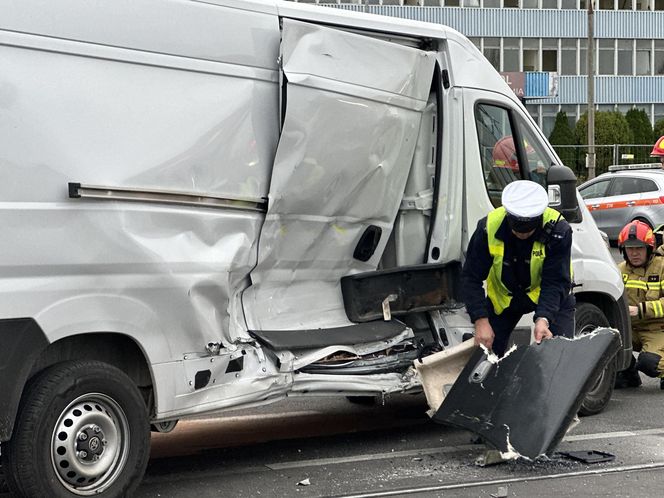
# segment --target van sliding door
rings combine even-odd
[[[391,232],[403,195],[413,157],[422,115],[429,97],[435,59],[433,53],[337,29],[284,19],[282,36],[283,100],[285,107],[282,130],[271,178],[268,210],[260,236],[257,265],[251,274],[252,285],[242,295],[248,328],[254,330],[326,329],[351,325],[345,313],[340,283],[342,276],[376,269]]]

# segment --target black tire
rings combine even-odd
[[[614,359],[611,359],[594,383],[592,388],[586,395],[579,410],[579,415],[586,416],[597,414],[601,412],[606,406],[610,400],[613,392],[616,375],[616,364]],[[601,310],[593,304],[581,302],[577,304],[575,316],[575,335],[580,336],[588,333],[598,327],[610,327],[609,322]]]
[[[122,497],[130,495],[142,478],[149,458],[150,432],[146,406],[137,388],[128,376],[113,366],[97,361],[69,361],[49,367],[30,380],[22,397],[11,441],[2,444],[2,467],[11,490],[18,497],[35,497],[70,498],[83,496]]]

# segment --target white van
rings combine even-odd
[[[621,278],[586,207],[578,204],[573,174],[564,166],[509,88],[471,42],[448,27],[273,1],[205,0],[6,0],[0,4],[0,283],[0,435],[3,472],[17,496],[123,496],[137,486],[149,457],[149,428],[168,430],[181,417],[274,401],[291,395],[378,396],[421,388],[411,366],[416,356],[460,342],[473,329],[458,299],[459,274],[466,244],[479,219],[496,206],[506,181],[525,177],[548,185],[553,203],[572,222],[579,333],[601,324],[622,330],[624,348],[584,402],[586,413],[598,412],[610,398],[616,368],[626,368],[632,348]],[[507,166],[496,158],[497,142],[511,136],[514,156]]]

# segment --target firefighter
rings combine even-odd
[[[625,261],[620,263],[619,267],[621,271],[629,303],[629,311],[632,318],[633,346],[634,351],[639,353],[637,359],[632,358],[632,363],[628,369],[619,373],[616,382],[616,387],[638,387],[641,383],[639,371],[651,377],[660,377],[660,388],[664,389],[664,306],[664,290],[661,286],[664,282],[664,257],[655,254],[655,237],[652,230],[646,223],[639,221],[632,221],[621,230],[618,240],[619,248]]]
[[[569,225],[558,212],[548,207],[548,195],[543,187],[532,181],[520,180],[507,185],[502,194],[502,205],[480,221],[470,241],[462,274],[462,293],[466,308],[474,325],[476,344],[482,344],[501,357],[505,352],[511,332],[524,314],[534,312],[534,336],[537,343],[556,335],[573,337],[575,300],[572,292],[571,259],[572,232]],[[487,294],[483,288],[483,281],[487,281]]]
[[[656,142],[651,152],[651,157],[658,157],[660,160],[662,169],[664,169],[664,136],[661,136]]]

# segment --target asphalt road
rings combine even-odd
[[[290,400],[259,409],[229,413],[223,416],[180,423],[173,433],[153,436],[152,460],[137,497],[231,497],[408,496],[459,496],[580,497],[591,496],[650,497],[661,496],[664,485],[664,420],[660,413],[664,394],[656,381],[646,379],[642,388],[616,391],[606,410],[600,415],[583,418],[559,446],[558,451],[598,451],[616,455],[613,462],[588,464],[557,457],[543,462],[517,461],[481,468],[473,463],[484,451],[484,445],[471,443],[471,433],[433,424],[425,414],[425,402],[422,396],[399,395],[387,399],[384,405],[359,406],[342,399],[318,398]]]

